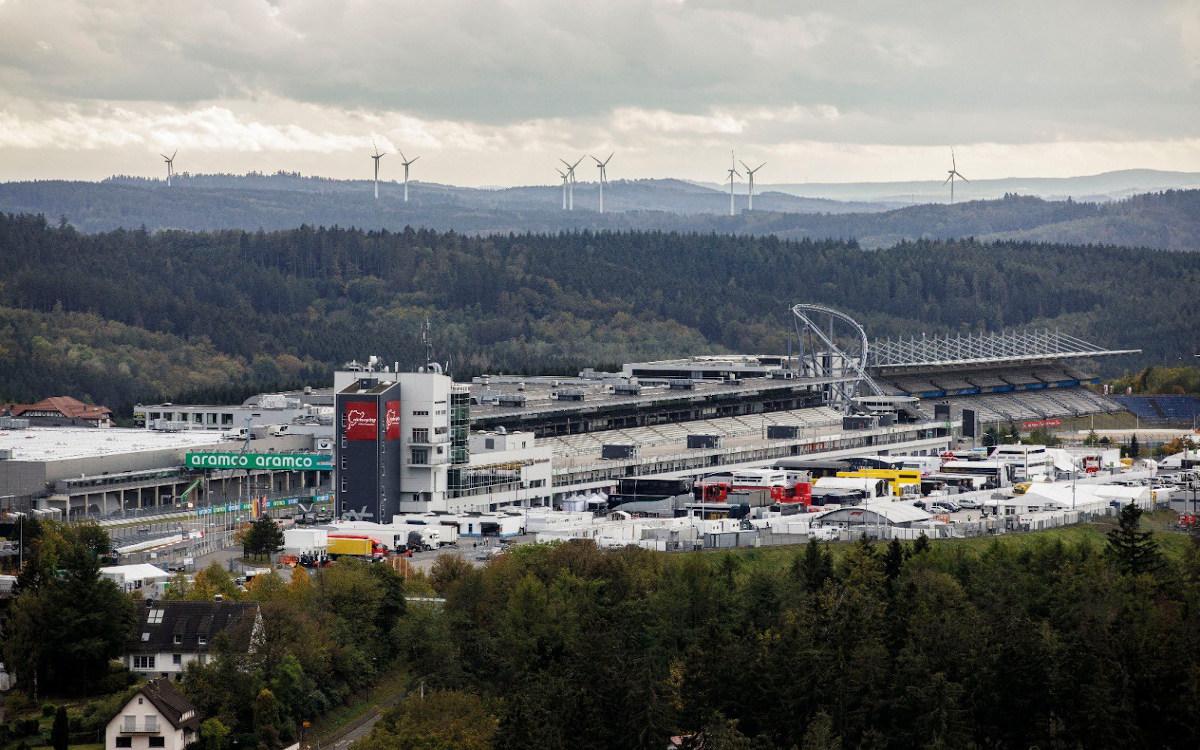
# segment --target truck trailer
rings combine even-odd
[[[389,553],[388,548],[377,540],[369,536],[349,534],[329,534],[328,539],[327,553],[332,558],[343,557],[356,557],[364,559],[384,559]]]

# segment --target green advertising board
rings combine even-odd
[[[281,470],[332,471],[332,457],[327,454],[305,453],[294,454],[276,453],[193,452],[187,452],[185,459],[185,466],[190,469]]]

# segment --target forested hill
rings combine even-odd
[[[865,251],[844,242],[648,232],[475,237],[412,229],[397,233],[305,228],[271,233],[114,232],[92,235],[50,225],[39,217],[0,216],[0,402],[67,393],[124,408],[139,400],[183,397],[189,393],[324,380],[335,364],[373,354],[414,366],[420,357],[419,323],[431,316],[438,359],[448,360],[459,377],[483,371],[575,373],[583,366],[613,366],[625,360],[718,351],[784,351],[792,328],[787,307],[797,301],[827,303],[852,313],[875,335],[987,329],[1029,325],[1054,326],[1106,346],[1146,349],[1145,362],[1161,362],[1200,350],[1200,335],[1189,303],[1200,283],[1200,256],[1116,248],[963,241],[903,243],[881,251]],[[1123,369],[1141,364],[1133,359],[1113,365]]]
[[[599,214],[596,184],[583,182],[576,187],[574,212],[561,210],[562,193],[556,186],[485,190],[419,183],[411,185],[411,202],[403,203],[401,185],[382,183],[380,201],[371,199],[371,183],[282,175],[217,175],[180,176],[172,189],[155,180],[123,178],[102,182],[37,182],[0,184],[0,211],[43,214],[55,223],[63,219],[81,231],[94,232],[125,228],[209,230],[230,229],[291,229],[301,225],[357,227],[400,231],[409,226],[472,234],[647,230],[772,235],[784,238],[853,239],[866,248],[885,247],[905,239],[1023,239],[1078,244],[1114,244],[1185,251],[1200,249],[1200,190],[1186,190],[1147,194],[1112,203],[1053,201],[1010,195],[1002,199],[912,206],[890,210],[880,204],[848,203],[771,193],[756,196],[754,212],[745,211],[745,195],[737,196],[738,215],[729,217],[727,193],[676,180],[617,181],[605,187],[605,214]]]

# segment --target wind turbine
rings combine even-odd
[[[753,201],[755,178],[755,173],[765,165],[765,162],[752,169],[743,161],[739,160],[746,171],[748,179],[748,210],[753,210]]]
[[[568,203],[567,210],[573,211],[573,197],[574,187],[577,181],[575,175],[575,169],[582,161],[584,157],[581,156],[574,164],[569,163],[564,160],[560,159],[567,168],[567,177],[569,182],[568,197]]]
[[[164,154],[160,154],[166,163],[167,169],[167,187],[170,187],[173,174],[173,162],[178,151],[177,149],[169,158]]]
[[[949,182],[951,189],[951,196],[950,203],[954,204],[954,185],[956,178],[968,182],[967,178],[957,171],[955,157],[953,148],[951,149],[952,157],[952,169],[948,171],[948,176],[945,182]]]
[[[569,173],[568,173],[556,168],[556,171],[562,179],[562,209],[567,211],[567,197],[569,177]]]
[[[373,139],[372,143],[375,153],[371,157],[374,161],[374,197],[377,201],[379,197],[379,178],[380,160],[387,154],[379,151]]]
[[[609,154],[611,155],[602,162],[594,156],[590,157],[595,161],[599,171],[599,211],[602,215],[604,211],[603,189],[606,182],[606,166],[611,159],[615,152]]]
[[[419,160],[420,156],[415,157],[411,160],[407,160],[407,159],[401,150],[400,153],[402,160],[402,165],[404,168],[404,202],[408,202],[408,193],[409,171],[410,166],[418,160]]]
[[[730,188],[730,215],[731,217],[735,215],[734,195],[734,179],[740,176],[735,167],[735,161],[733,151],[731,151],[731,166],[728,172],[728,177]]]

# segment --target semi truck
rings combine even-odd
[[[407,548],[416,551],[427,551],[455,543],[450,539],[451,535],[457,536],[456,530],[450,527],[445,527],[438,525],[414,525],[409,527],[406,542]]]

